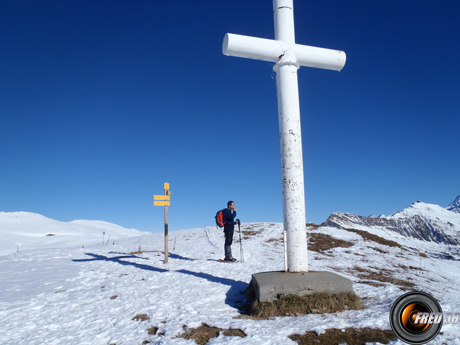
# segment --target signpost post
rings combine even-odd
[[[165,247],[164,252],[165,256],[164,263],[168,263],[168,206],[170,206],[170,197],[171,193],[169,189],[169,183],[164,183],[164,195],[154,195],[154,206],[164,206],[165,210],[164,215],[164,219],[165,241]]]

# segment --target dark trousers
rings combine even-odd
[[[233,242],[234,226],[234,224],[226,224],[224,225],[225,243],[224,247],[225,253],[225,258],[228,259],[232,258],[232,255],[231,246]]]

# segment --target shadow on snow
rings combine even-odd
[[[244,292],[248,286],[248,283],[240,281],[215,276],[201,272],[196,272],[182,269],[177,271],[160,268],[144,264],[122,260],[123,259],[142,259],[147,260],[149,259],[139,257],[134,255],[127,255],[112,257],[108,257],[101,255],[89,253],[85,254],[93,258],[85,259],[73,259],[72,262],[107,261],[112,262],[127,266],[133,266],[139,269],[161,273],[174,272],[190,275],[199,278],[207,280],[211,282],[226,285],[230,287],[226,294],[225,302],[228,306],[239,308],[246,302],[246,298]],[[169,257],[193,261],[193,259],[186,258],[175,254]]]

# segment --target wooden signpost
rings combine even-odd
[[[164,183],[164,195],[154,195],[154,206],[164,206],[165,210],[164,217],[165,241],[165,247],[164,252],[165,256],[164,263],[168,263],[168,206],[170,206],[170,197],[171,193],[169,189],[169,183]]]

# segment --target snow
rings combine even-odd
[[[0,255],[3,255],[18,251],[42,248],[81,247],[85,245],[91,245],[108,241],[119,240],[120,238],[137,236],[143,233],[133,229],[127,229],[114,224],[102,221],[75,220],[67,223],[51,219],[35,213],[25,212],[0,212],[0,233],[2,237],[0,244]]]
[[[438,205],[420,202],[417,202],[406,208],[401,211],[396,212],[389,216],[391,218],[396,218],[394,219],[403,218],[408,218],[418,214],[425,213],[430,214],[431,217],[435,217],[446,218],[446,220],[455,221],[459,222],[459,218],[458,214],[453,213]]]
[[[397,278],[414,282],[418,290],[428,292],[438,299],[444,312],[460,312],[460,261],[419,256],[419,252],[426,253],[450,251],[458,252],[458,246],[446,246],[411,239],[393,238],[408,249],[390,247],[364,240],[359,234],[335,228],[321,227],[309,233],[321,233],[352,242],[354,247],[330,249],[326,254],[308,251],[310,270],[335,272],[353,281],[355,291],[367,307],[362,310],[320,315],[307,315],[296,317],[278,317],[260,321],[238,318],[240,314],[237,307],[245,301],[244,293],[253,273],[284,269],[283,225],[271,223],[243,223],[241,229],[254,234],[243,240],[244,262],[221,263],[216,260],[223,257],[223,230],[210,227],[169,232],[170,263],[165,264],[162,252],[164,244],[164,235],[144,233],[122,228],[105,222],[81,221],[63,223],[38,215],[24,213],[0,214],[0,236],[5,235],[11,245],[22,240],[19,253],[14,246],[8,255],[0,256],[0,328],[2,344],[141,344],[145,341],[155,344],[195,344],[194,341],[176,337],[184,332],[183,326],[197,327],[204,323],[210,326],[241,329],[248,335],[244,338],[220,335],[211,340],[211,344],[296,344],[287,337],[292,334],[301,334],[311,330],[321,333],[329,328],[366,327],[389,329],[389,312],[393,302],[405,292],[395,285],[377,286],[363,284],[353,271],[356,266],[372,270],[392,270]],[[429,344],[460,344],[460,324],[443,325],[442,333]],[[46,233],[65,234],[70,239],[57,243],[49,243]],[[133,316],[147,313],[148,321],[133,321]],[[239,243],[233,243],[233,254],[238,259],[240,251]],[[148,335],[147,328],[158,327],[160,335]],[[107,243],[107,235],[110,230],[117,241]],[[106,241],[102,243],[101,228],[106,230]],[[132,255],[140,246],[144,253]],[[401,266],[412,266],[418,269],[406,270]],[[404,344],[397,339],[389,344]],[[84,249],[79,243],[85,240]],[[89,245],[91,237],[96,241]]]
[[[334,212],[324,224],[327,225],[345,228],[352,228],[364,230],[369,229],[388,239],[396,238],[405,239],[410,238],[441,243],[460,244],[460,213],[456,213],[434,204],[429,204],[418,201],[410,206],[389,216],[369,217],[359,216],[349,213]],[[386,235],[381,234],[386,232]]]

